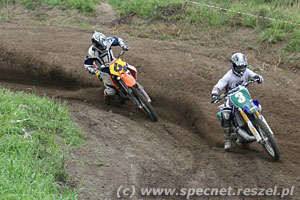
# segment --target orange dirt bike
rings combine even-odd
[[[122,50],[117,58],[112,61],[108,66],[109,66],[110,76],[111,81],[116,89],[117,90],[117,94],[120,98],[120,101],[123,102],[129,99],[133,101],[137,106],[140,109],[153,121],[157,121],[158,117],[151,104],[151,100],[147,93],[145,91],[142,85],[137,82],[135,78],[125,66],[129,65],[120,58],[126,51],[127,50]],[[101,81],[100,71],[96,69],[96,75]]]

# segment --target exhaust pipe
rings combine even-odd
[[[255,136],[250,136],[244,129],[240,128],[239,129],[238,127],[237,132],[242,138],[248,142],[252,142],[256,141],[256,140]]]

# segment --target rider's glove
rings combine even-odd
[[[87,67],[86,69],[90,72],[88,73],[95,74],[95,69],[92,67]]]
[[[101,64],[100,69],[103,69],[107,66],[103,65],[102,65]]]
[[[252,80],[257,82],[260,83],[261,83],[261,78],[257,75],[256,75],[252,77]]]
[[[119,44],[121,48],[125,51],[128,51],[130,48],[126,46],[126,45],[122,39],[120,37],[119,39]]]
[[[219,95],[215,94],[212,94],[211,104],[212,103],[217,103],[219,100]]]
[[[127,51],[131,48],[124,45],[122,48],[124,51]]]

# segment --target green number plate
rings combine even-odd
[[[239,90],[239,91],[235,93],[230,96],[230,100],[232,101],[235,106],[240,107],[244,107],[251,99],[250,95],[247,89],[243,88],[245,89]]]

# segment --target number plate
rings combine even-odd
[[[235,106],[240,107],[244,107],[251,99],[250,95],[247,89],[245,88],[243,89],[242,89],[234,93],[230,96],[230,99]]]
[[[124,68],[125,64],[126,66],[126,62],[125,62],[120,59],[117,60],[111,64],[110,63],[109,70],[110,68],[110,73],[114,75],[121,76],[119,75],[123,72]]]

